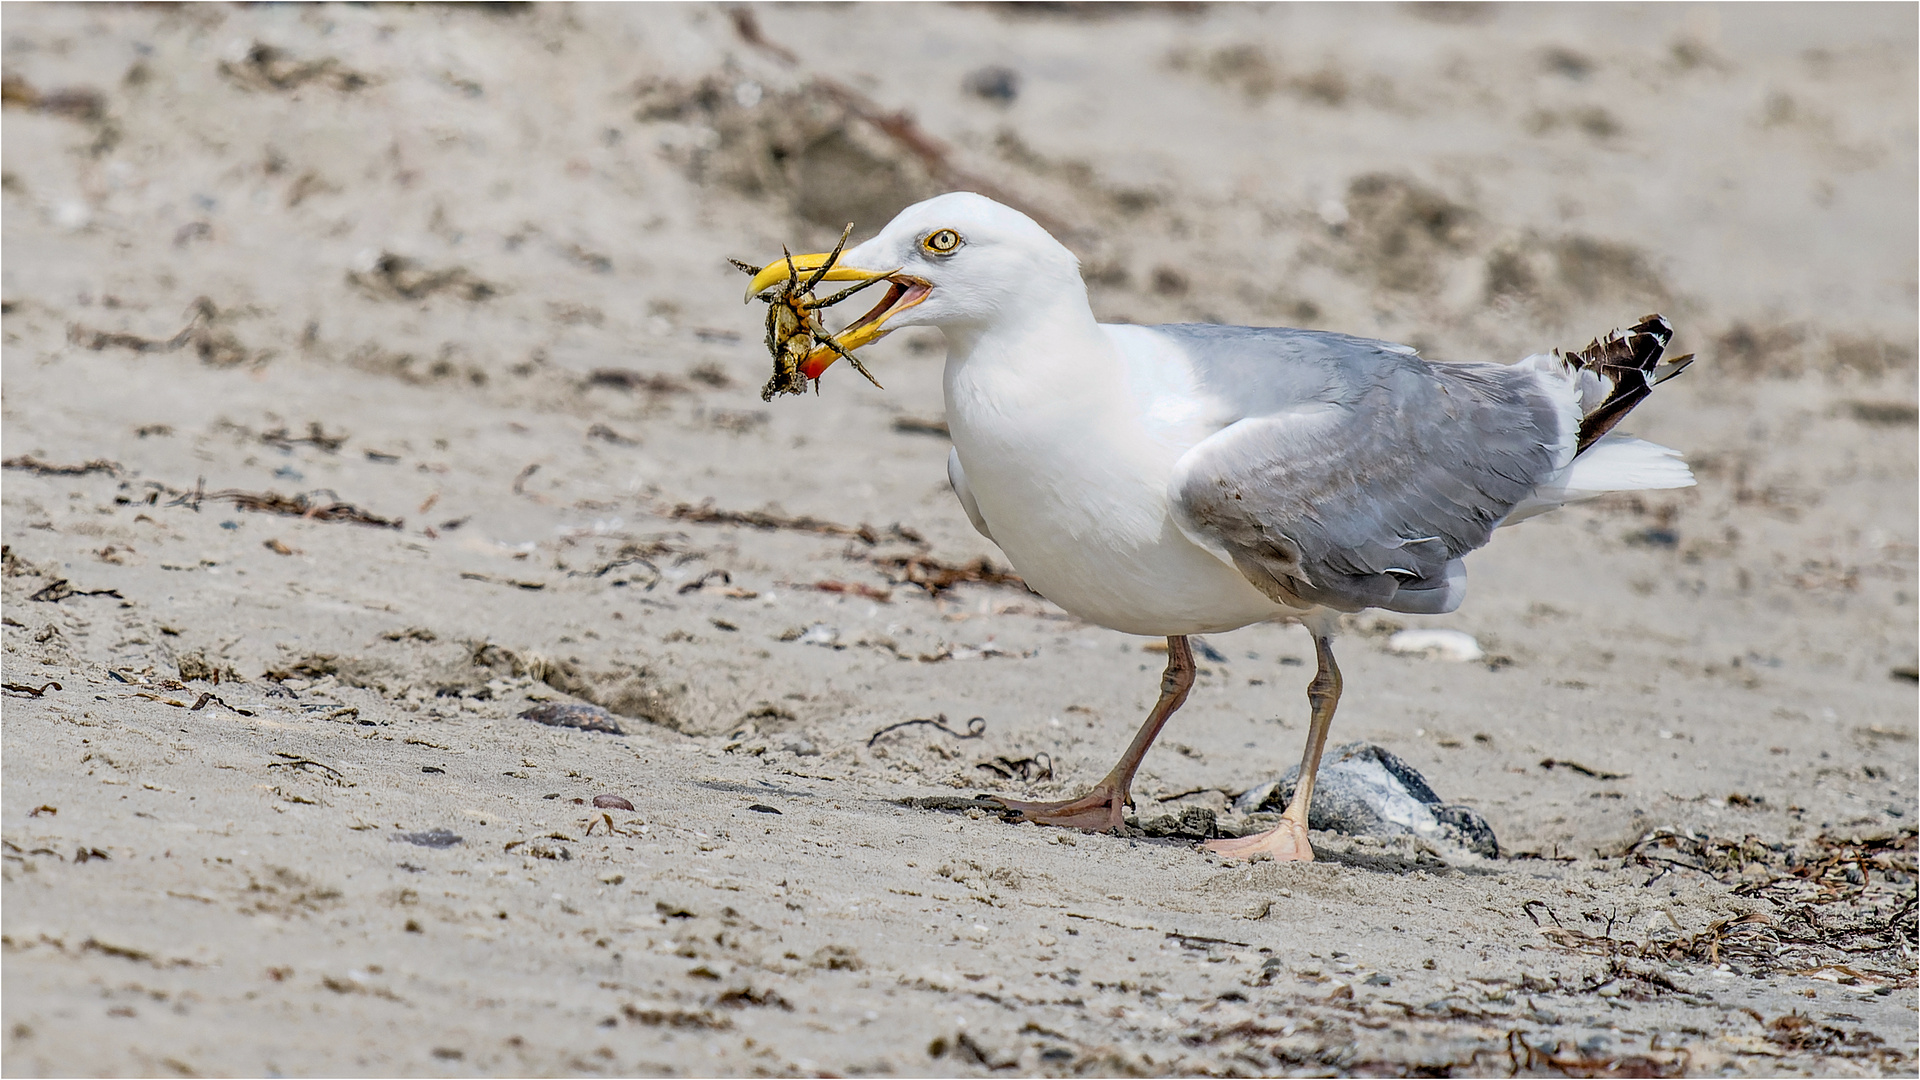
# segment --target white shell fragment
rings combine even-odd
[[[1424,654],[1431,658],[1454,662],[1471,662],[1483,659],[1485,654],[1474,637],[1462,631],[1446,629],[1410,629],[1396,632],[1388,640],[1387,644],[1390,651],[1403,654]]]

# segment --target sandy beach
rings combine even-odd
[[[1916,979],[1917,319],[1918,17],[1913,5],[1593,6],[120,6],[4,6],[3,363],[4,728],[0,730],[0,1070],[9,1075],[1913,1075],[1920,1064]],[[762,313],[731,266],[870,235],[913,200],[973,189],[1026,209],[1078,254],[1102,320],[1306,326],[1410,343],[1431,359],[1512,361],[1663,313],[1698,360],[1623,426],[1687,455],[1698,487],[1608,497],[1509,528],[1469,560],[1469,599],[1450,616],[1349,616],[1337,646],[1347,685],[1331,741],[1378,744],[1492,825],[1500,855],[1317,832],[1314,864],[1224,863],[1196,841],[1255,827],[1231,803],[1299,761],[1314,648],[1299,626],[1263,625],[1206,638],[1197,689],[1145,761],[1129,836],[1012,825],[966,802],[978,792],[1065,798],[1104,774],[1155,697],[1165,645],[1081,623],[1023,587],[948,491],[939,334],[908,329],[862,352],[884,391],[838,365],[811,396],[763,403]],[[1402,628],[1462,630],[1485,654],[1465,663],[1390,648]]]

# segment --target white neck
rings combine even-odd
[[[1023,396],[1022,408],[1049,411],[1049,404],[1085,408],[1100,390],[1120,391],[1121,360],[1093,316],[1084,289],[1076,280],[1074,288],[1057,290],[1047,299],[1023,304],[1021,310],[997,313],[993,319],[941,325],[948,346],[944,382],[950,409],[965,402],[954,399],[983,394],[992,399],[1011,392]]]

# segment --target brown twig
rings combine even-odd
[[[66,579],[57,579],[28,597],[30,601],[48,602],[57,603],[74,596],[108,596],[120,599],[125,599],[117,589],[80,590],[73,588]]]
[[[210,692],[203,692],[195,703],[189,707],[189,711],[198,711],[211,703],[243,716],[255,716],[254,712],[234,707]]]
[[[781,45],[766,38],[763,33],[753,12],[745,6],[735,6],[728,9],[729,15],[738,34],[746,43],[764,51],[790,65],[797,64],[800,60],[795,53]]]
[[[966,724],[966,733],[957,731],[948,726],[945,715],[939,714],[934,718],[916,718],[886,726],[872,733],[867,744],[870,749],[882,735],[911,726],[920,725],[929,725],[958,739],[965,740],[977,739],[983,737],[986,726],[985,718],[977,716],[969,719]]]
[[[5,682],[4,691],[23,694],[38,698],[44,695],[49,689],[57,691],[63,690],[61,683],[49,681],[37,689],[30,685],[12,682]]]
[[[852,583],[833,580],[822,580],[809,586],[803,585],[793,587],[808,588],[822,592],[860,596],[883,603],[891,602],[891,590],[882,589],[862,583]]]
[[[1545,769],[1563,768],[1591,778],[1605,780],[1622,779],[1627,778],[1628,774],[1617,773],[1594,769],[1576,762],[1548,758],[1541,761],[1539,766]]]

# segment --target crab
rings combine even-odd
[[[818,345],[845,359],[877,388],[881,385],[865,366],[827,332],[816,312],[820,309],[832,306],[885,278],[865,280],[824,299],[814,299],[813,291],[835,265],[854,226],[849,222],[834,250],[818,268],[802,279],[790,251],[783,249],[788,272],[787,280],[761,294],[759,298],[768,304],[766,344],[774,363],[774,374],[762,390],[762,401],[771,401],[777,394],[805,394],[810,380],[802,367]],[[730,264],[751,276],[759,274],[762,269],[732,258]],[[817,391],[817,376],[812,381]]]

